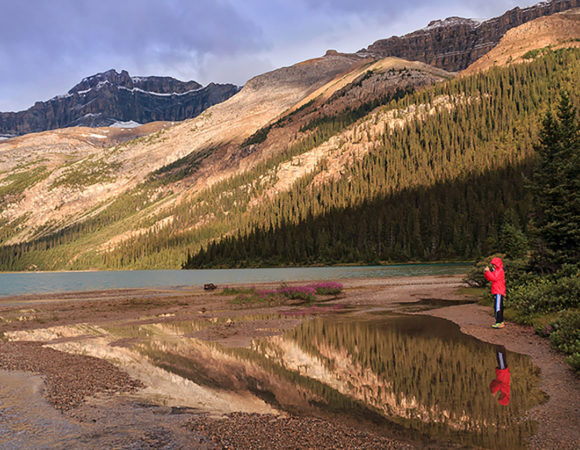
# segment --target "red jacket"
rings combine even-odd
[[[495,266],[495,271],[484,271],[484,277],[489,281],[491,281],[491,295],[500,294],[505,296],[506,292],[505,281],[505,276],[503,268],[503,261],[499,258],[495,257],[491,259],[491,264]]]
[[[510,400],[510,394],[511,390],[510,383],[511,376],[509,368],[501,369],[495,368],[496,375],[496,379],[493,380],[490,385],[490,390],[493,395],[499,390],[498,402],[502,405],[508,405]]]

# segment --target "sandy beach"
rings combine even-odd
[[[562,356],[551,349],[548,341],[536,336],[531,328],[510,324],[503,330],[490,329],[491,311],[463,294],[461,276],[427,276],[384,279],[340,280],[344,285],[344,293],[317,304],[241,304],[233,302],[235,295],[221,295],[220,290],[206,292],[199,288],[153,289],[134,289],[10,297],[0,298],[0,402],[0,447],[78,445],[90,447],[157,448],[436,448],[460,445],[410,433],[395,426],[387,433],[368,427],[359,428],[352,422],[280,411],[274,400],[266,398],[255,368],[249,363],[244,368],[245,379],[256,380],[253,389],[262,395],[252,397],[235,391],[219,393],[211,383],[227,375],[234,379],[234,357],[216,357],[217,349],[250,348],[256,338],[274,337],[293,329],[308,318],[338,314],[370,314],[388,311],[437,317],[456,323],[463,332],[482,341],[505,346],[508,351],[528,355],[539,370],[539,387],[547,396],[547,401],[529,410],[525,417],[537,423],[534,434],[525,440],[529,448],[577,448],[580,437],[580,381],[566,364]],[[136,361],[129,349],[137,343],[145,345],[137,331],[149,325],[148,330],[172,330],[176,323],[189,323],[189,329],[179,335],[203,344],[204,358],[211,357],[216,367],[222,365],[223,372],[212,372],[213,367],[195,375],[196,383],[176,379],[176,375],[191,369],[174,360],[173,375],[168,376],[162,365],[152,366],[157,349],[147,348],[148,362]],[[163,340],[163,348],[182,348],[180,338]],[[43,434],[43,427],[58,429],[63,433]],[[259,289],[276,288],[276,284],[264,284]]]

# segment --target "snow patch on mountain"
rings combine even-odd
[[[449,17],[443,20],[436,20],[432,21],[425,27],[419,31],[427,31],[442,27],[448,27],[460,25],[467,25],[473,28],[479,27],[479,26],[488,19],[463,18],[454,16],[455,17]]]
[[[139,123],[131,120],[132,121],[118,121],[110,125],[109,126],[109,127],[118,128],[125,128],[123,129],[131,128],[135,128],[140,126],[143,125]]]
[[[148,91],[135,87],[133,88],[129,88],[122,86],[118,86],[118,89],[127,90],[125,91],[134,92],[139,92],[151,95],[159,96],[163,96],[167,97],[172,96],[182,96],[190,94],[190,93],[199,91],[205,88],[202,87],[184,92],[182,93],[173,92],[169,93],[163,93]]]

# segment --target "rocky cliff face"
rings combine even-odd
[[[154,121],[179,121],[195,117],[212,105],[223,102],[239,91],[236,85],[211,83],[204,87],[194,81],[184,82],[168,77],[132,77],[125,71],[118,73],[114,69],[84,79],[65,95],[58,96],[46,102],[38,102],[28,110],[14,113],[0,113],[0,135],[19,135],[35,132],[72,126],[88,126],[93,127],[108,126],[118,122],[134,121],[140,123],[146,123]]]
[[[480,22],[475,20],[456,17],[433,21],[425,28],[400,37],[393,37],[377,41],[366,49],[358,52],[364,54],[369,53],[376,57],[396,56],[404,59],[421,61],[449,71],[458,71],[464,69],[495,47],[505,33],[510,29],[540,17],[574,8],[580,6],[580,0],[554,0],[550,2],[543,2],[528,8],[521,9],[517,7],[499,17]]]
[[[495,66],[521,63],[542,55],[542,51],[532,52],[549,46],[553,50],[564,48],[580,47],[580,7],[563,12],[539,18],[508,31],[496,46],[488,53],[460,73],[461,76],[471,75],[488,69]]]

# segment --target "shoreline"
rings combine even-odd
[[[435,272],[435,276],[439,276],[464,274],[468,267],[460,263],[443,263],[441,264],[416,264],[381,266],[344,266],[298,267],[286,269],[236,269],[199,271],[167,270],[80,272],[10,272],[0,273],[0,279],[4,286],[14,286],[0,291],[0,300],[23,296],[48,296],[77,294],[82,295],[91,292],[97,293],[114,290],[119,291],[126,291],[138,289],[153,290],[165,290],[202,287],[209,282],[219,287],[239,285],[258,285],[266,283],[312,283],[321,281],[379,279],[429,276],[429,272]]]
[[[548,342],[535,335],[533,330],[510,323],[505,329],[500,331],[489,328],[491,313],[490,309],[475,303],[465,304],[466,295],[457,292],[462,286],[461,275],[373,278],[340,280],[345,286],[344,295],[323,305],[339,304],[365,312],[388,309],[397,304],[413,303],[425,299],[444,299],[452,305],[409,314],[424,314],[449,320],[460,326],[462,332],[486,342],[504,344],[508,350],[528,355],[541,372],[541,389],[549,395],[549,400],[529,411],[528,417],[538,422],[538,431],[530,440],[530,448],[544,448],[548,447],[573,448],[572,443],[578,442],[579,425],[580,383],[559,355],[550,348]],[[241,314],[267,314],[272,311],[281,311],[280,307],[262,307],[236,308],[230,302],[232,297],[224,299],[215,293],[192,287],[188,289],[143,289],[113,290],[58,294],[11,297],[0,297],[0,333],[16,333],[61,326],[88,323],[100,326],[114,319],[126,323],[144,323],[144,316],[151,317],[162,314],[156,321],[169,324],[177,318],[184,320],[210,316],[219,321],[214,330],[199,334],[199,338],[229,346],[246,346],[254,336],[276,335],[276,331],[259,331],[286,325],[274,321],[261,323],[253,327],[242,325],[229,326],[225,320]],[[234,415],[233,423],[215,422],[213,418],[195,419],[191,428],[201,439],[200,444],[213,442],[211,436],[203,438],[204,425],[208,430],[220,430],[233,439],[232,435],[224,432],[238,421],[251,420]],[[71,418],[87,416],[87,410],[102,394],[89,392],[80,403],[71,406]],[[37,311],[35,319],[6,321],[12,312],[22,310],[22,306]],[[303,429],[305,422],[267,419],[273,421],[274,427]],[[268,434],[271,430],[261,422],[265,417],[252,419],[256,427]],[[109,402],[121,401],[126,394],[119,395],[105,394]],[[249,283],[258,288],[275,287],[281,283]],[[416,443],[394,439],[392,445],[421,445]],[[307,316],[292,318],[294,327]],[[248,287],[247,283],[229,284],[229,287]],[[100,368],[106,376],[115,367]],[[105,387],[103,392],[114,392],[115,385]],[[32,371],[46,376],[42,367]],[[0,354],[0,368],[5,354]],[[368,435],[356,439],[372,439]],[[288,285],[297,285],[301,282],[289,282]],[[8,306],[9,300],[17,304]],[[33,350],[29,358],[35,359]],[[383,446],[390,446],[385,440]]]
[[[474,265],[473,261],[431,261],[427,262],[421,261],[394,262],[374,264],[350,263],[326,265],[328,264],[302,265],[259,266],[237,267],[227,267],[199,269],[167,268],[133,269],[106,269],[102,268],[80,269],[44,270],[36,270],[4,271],[0,270],[0,274],[20,274],[35,273],[39,274],[54,273],[82,273],[105,272],[124,272],[147,271],[181,271],[185,272],[190,271],[229,270],[260,269],[267,269],[322,268],[347,267],[362,267],[366,268],[375,267],[393,267],[419,265],[458,265],[463,266]]]

